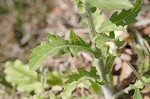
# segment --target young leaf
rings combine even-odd
[[[118,26],[114,23],[110,21],[107,22],[102,24],[100,28],[99,29],[100,34],[101,32],[105,32],[118,31],[126,31],[126,29],[122,26]]]
[[[78,68],[78,72],[80,73],[76,74],[73,74],[69,76],[69,79],[64,83],[66,83],[64,87],[64,92],[63,90],[62,96],[64,97],[68,96],[67,97],[71,95],[71,92],[75,89],[78,84],[86,80],[88,80],[92,83],[96,83],[101,85],[105,83],[104,82],[100,80],[96,73],[97,73],[96,68],[95,67],[91,67],[91,71],[89,72],[87,71],[83,68]]]
[[[91,15],[93,16],[93,20],[96,32],[99,32],[99,30],[101,26],[104,21],[104,19],[105,19],[103,14],[100,14],[100,11],[96,11]]]
[[[106,10],[107,8],[107,10],[118,9],[128,9],[133,7],[131,3],[127,0],[85,0],[90,4],[92,4],[92,6],[98,7],[98,8],[102,10],[102,9]]]
[[[135,93],[134,91],[133,99],[143,99],[139,89],[135,88]]]
[[[114,41],[115,39],[110,37],[103,33],[100,33],[95,39],[96,46],[97,48],[101,48],[106,42],[110,41]]]
[[[107,21],[109,22],[103,24],[100,29],[100,32],[104,32],[115,31],[120,31],[118,30],[123,31],[123,29],[124,31],[123,26],[136,22],[136,19],[135,19],[140,11],[141,9],[141,0],[136,0],[136,2],[134,4],[134,8],[127,10],[122,10],[122,12],[118,14],[118,12],[116,12],[111,16],[110,21]]]
[[[41,45],[37,46],[32,52],[31,57],[30,55],[29,67],[33,70],[37,69],[42,63],[47,56],[50,55],[54,54],[55,53],[61,52],[63,54],[69,51],[70,51],[73,56],[77,54],[79,51],[90,52],[94,54],[96,58],[97,57],[98,57],[95,51],[96,50],[94,50],[85,42],[80,38],[77,36],[75,34],[72,30],[70,33],[70,40],[65,40],[60,37],[54,35],[48,34],[49,41],[42,42]]]

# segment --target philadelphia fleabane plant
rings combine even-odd
[[[128,87],[120,92],[116,92],[112,86],[111,73],[110,73],[112,66],[114,60],[117,55],[118,49],[122,46],[124,45],[125,41],[120,41],[119,38],[115,38],[115,31],[126,31],[126,30],[125,26],[133,23],[136,22],[136,18],[141,9],[141,0],[135,0],[134,4],[131,3],[127,0],[76,0],[76,2],[79,12],[80,13],[84,14],[86,16],[88,25],[90,30],[90,41],[94,44],[94,48],[93,46],[91,47],[88,43],[78,36],[76,34],[72,29],[70,32],[70,36],[68,40],[64,39],[63,38],[53,34],[47,33],[48,39],[47,41],[41,42],[41,44],[32,50],[32,53],[30,57],[29,64],[30,69],[35,70],[39,68],[43,62],[49,55],[53,55],[54,54],[59,53],[63,54],[70,53],[73,57],[77,55],[78,52],[85,52],[92,53],[93,56],[95,61],[93,66],[91,66],[91,71],[87,71],[83,68],[78,68],[78,73],[76,74],[69,75],[67,80],[64,85],[64,89],[62,93],[61,94],[62,99],[69,99],[67,98],[71,96],[72,91],[75,90],[76,86],[80,83],[87,80],[92,84],[96,84],[100,87],[101,87],[105,99],[112,99],[110,98],[116,99],[125,93],[128,93],[130,90],[135,89],[134,98],[139,97],[139,99],[142,99],[139,89],[147,83],[143,80],[143,79],[137,72],[133,67],[134,72],[138,78],[137,82],[133,85]],[[99,25],[100,20],[95,21],[93,20],[98,19],[98,18],[94,16],[94,13],[99,10],[119,10],[115,12],[114,12],[108,21],[104,21],[100,24]],[[109,50],[109,46],[106,45],[106,42],[112,42],[116,45],[115,53],[110,53]],[[141,87],[136,87],[136,83],[140,83]]]

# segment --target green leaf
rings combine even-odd
[[[65,40],[60,37],[50,34],[48,34],[49,41],[42,42],[41,45],[37,46],[36,48],[32,50],[32,53],[30,57],[29,63],[29,67],[33,70],[37,69],[42,63],[44,60],[45,59],[50,55],[61,52],[63,54],[69,51],[71,52],[72,56],[75,56],[79,51],[90,52],[94,54],[96,58],[97,57],[98,57],[95,51],[96,50],[94,50],[85,42],[72,31],[70,33],[70,40]]]
[[[136,22],[136,19],[135,19],[138,15],[139,11],[140,13],[141,7],[141,0],[136,0],[135,5],[134,3],[134,8],[127,10],[122,10],[122,11],[119,15],[118,12],[116,12],[111,16],[110,21],[114,23],[118,26],[120,25],[123,26]]]
[[[76,2],[79,14],[81,14],[85,13],[85,10],[83,6],[83,2],[80,0],[75,0]]]
[[[30,57],[29,63],[29,67],[33,70],[37,69],[42,63],[47,56],[55,53],[59,53],[57,52],[61,50],[65,47],[63,46],[68,44],[64,44],[62,45],[61,43],[57,43],[56,39],[54,43],[53,41],[51,42],[47,41],[40,43],[42,44],[36,47],[36,48],[32,50],[32,53]]]
[[[74,31],[71,31],[70,34],[70,38],[69,45],[70,43],[69,48],[73,56],[77,55],[78,52],[81,51],[87,52],[88,51],[93,53],[94,51],[90,48],[89,44],[88,44],[79,37],[76,35]]]
[[[62,76],[61,74],[57,72],[52,72],[54,73],[50,73],[48,76],[47,83],[52,86],[58,85],[61,86],[63,85]]]
[[[136,2],[134,4],[134,8],[127,10],[122,10],[122,12],[118,14],[118,12],[116,12],[111,16],[110,21],[107,21],[109,22],[103,24],[101,27],[99,31],[102,32],[117,31],[123,31],[126,29],[123,29],[123,26],[136,22],[136,19],[135,19],[138,15],[139,11],[140,13],[141,7],[141,0],[136,0]]]
[[[125,41],[121,41],[118,39],[114,42],[115,44],[118,48],[122,47],[125,43]]]
[[[50,93],[50,99],[56,99],[58,98],[54,95],[56,94]]]
[[[75,81],[69,84],[65,84],[64,86],[64,89],[62,93],[61,92],[62,99],[70,99],[71,94],[74,89],[75,91],[76,86],[78,85],[80,81]]]
[[[95,7],[91,7],[90,10],[93,14],[95,12],[97,8]]]
[[[102,24],[100,28],[99,29],[100,34],[101,32],[105,32],[118,31],[126,31],[126,29],[122,26],[118,26],[114,23],[110,21],[107,22]]]
[[[34,95],[34,99],[47,99],[45,97],[37,95]],[[28,99],[28,98],[27,97],[27,99]]]
[[[99,84],[95,83],[94,82],[91,86],[91,87],[96,94],[98,95],[102,94]]]
[[[106,58],[109,53],[110,48],[109,47],[108,45],[103,45],[105,46],[101,47],[101,52],[103,53],[103,57]]]
[[[42,85],[40,81],[39,82],[37,72],[33,71],[31,72],[28,65],[24,65],[21,61],[17,60],[13,63],[14,62],[7,62],[5,65],[5,69],[4,71],[6,75],[6,80],[12,84],[12,86],[17,86],[17,90],[21,92],[29,92],[34,91],[38,92],[42,90]]]
[[[113,30],[112,32],[109,33],[109,37],[114,38],[115,38],[115,34]]]
[[[106,67],[105,72],[106,74],[110,73],[112,66],[113,63],[116,56],[114,56],[110,54],[109,54],[106,59]]]
[[[109,41],[110,42],[114,41],[115,39],[110,37],[103,33],[100,33],[95,39],[96,47],[99,48],[104,47],[102,46],[106,44],[105,43]]]
[[[96,32],[99,32],[99,30],[101,26],[105,19],[104,15],[99,13],[101,12],[98,10],[96,11],[92,14],[95,28]]]
[[[4,75],[0,75],[0,83],[9,88],[13,88],[12,87],[11,83],[7,82]]]
[[[91,69],[91,71],[89,72],[87,71],[83,68],[78,68],[78,72],[80,72],[78,74],[74,74],[70,75],[68,80],[66,81],[64,86],[64,90],[62,94],[63,97],[68,96],[70,96],[72,91],[75,89],[78,84],[86,80],[88,80],[92,83],[96,83],[100,85],[104,84],[104,82],[103,81],[99,79],[98,75],[95,73],[97,73],[96,68],[92,66]]]
[[[87,2],[93,6],[98,7],[100,9],[106,10],[107,8],[107,10],[118,9],[128,9],[133,7],[131,3],[127,0],[86,0]]]
[[[135,93],[134,91],[133,99],[143,99],[139,89],[135,88]]]

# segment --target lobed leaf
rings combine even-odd
[[[89,72],[87,71],[83,68],[78,68],[78,74],[75,74],[69,75],[69,79],[65,82],[64,89],[62,93],[62,95],[63,99],[65,99],[65,98],[70,96],[72,91],[75,89],[78,84],[84,81],[88,80],[92,83],[99,84],[99,85],[103,85],[105,83],[103,81],[99,79],[98,75],[95,73],[97,73],[96,68],[92,66],[91,69],[91,71]]]
[[[134,8],[127,10],[122,10],[122,11],[119,15],[118,12],[116,12],[111,16],[110,20],[111,22],[116,24],[118,27],[119,25],[123,26],[136,22],[136,19],[135,19],[138,15],[139,11],[140,13],[141,7],[141,0],[136,0],[135,5],[134,3]]]
[[[41,45],[37,46],[35,49],[34,48],[30,57],[29,64],[30,69],[34,70],[38,68],[42,63],[46,57],[55,53],[61,52],[63,54],[69,51],[71,52],[72,56],[75,56],[79,51],[90,52],[94,54],[96,58],[97,56],[97,55],[95,51],[96,50],[94,50],[84,41],[79,37],[77,36],[76,35],[72,30],[70,33],[70,40],[65,40],[60,37],[50,34],[48,34],[49,41],[42,42]]]
[[[138,15],[139,11],[140,13],[141,7],[141,0],[136,0],[135,4],[134,2],[134,7],[131,9],[127,10],[123,9],[125,10],[122,10],[122,12],[118,14],[118,11],[113,14],[110,19],[111,20],[103,24],[102,25],[99,31],[102,32],[118,31],[125,31],[125,29],[123,29],[123,26],[136,22],[136,19],[135,19]]]

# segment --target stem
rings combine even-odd
[[[102,55],[103,57],[101,50],[101,49],[96,48],[97,51],[99,55],[100,56],[96,65],[97,67],[96,66],[99,76],[101,77],[99,78],[107,82],[105,71],[105,67],[103,58]],[[91,35],[91,39],[96,36],[96,33],[94,25],[93,18],[91,13],[89,4],[85,1],[84,5],[87,19],[88,20],[88,24],[90,29]],[[105,97],[105,99],[111,99],[113,95],[113,92],[111,87],[107,84],[106,84],[102,86],[103,93]],[[95,60],[97,60],[96,58]]]
[[[145,86],[149,84],[145,83],[145,82],[135,69],[127,60],[124,60],[130,67],[135,75],[143,84],[144,86],[145,84]],[[130,91],[135,88],[130,86],[121,91],[116,93],[117,94],[114,94],[112,99],[117,99],[127,91]],[[148,89],[150,90],[149,87]]]
[[[126,60],[125,61],[130,67],[137,78],[145,85],[147,84],[145,82],[140,75],[139,73],[138,75],[138,73],[132,65]]]
[[[91,34],[91,38],[95,37],[96,35],[96,33],[94,25],[93,18],[91,13],[89,4],[85,1],[84,8],[85,6],[86,15],[88,22],[88,23],[90,30]]]
[[[117,99],[124,94],[125,94],[126,91],[128,91],[128,92],[134,89],[135,88],[130,86],[124,89],[125,90],[120,91],[113,95],[112,99]]]

